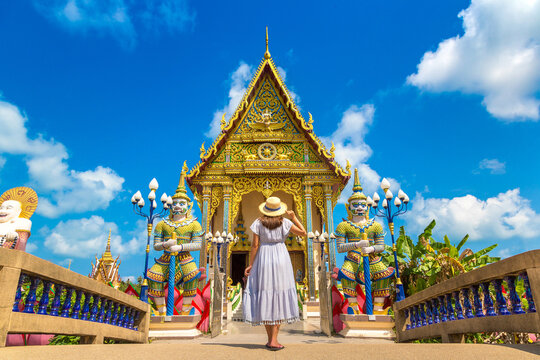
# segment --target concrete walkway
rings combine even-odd
[[[97,360],[113,359],[118,360],[158,360],[162,359],[171,360],[181,359],[198,360],[231,359],[237,360],[294,359],[324,360],[337,359],[341,360],[370,359],[391,360],[428,359],[433,360],[456,359],[513,359],[540,359],[540,345],[517,345],[513,346],[464,344],[396,344],[389,340],[346,339],[339,337],[326,337],[318,332],[318,322],[312,320],[291,325],[283,325],[279,338],[280,342],[285,345],[285,349],[274,352],[267,350],[264,346],[266,339],[264,328],[251,326],[241,323],[229,323],[226,333],[215,338],[203,337],[193,340],[155,341],[150,344],[89,345],[14,347],[0,349],[0,360],[44,359]]]

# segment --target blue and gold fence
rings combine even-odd
[[[127,342],[146,343],[148,336],[149,314],[149,305],[133,297],[94,280],[24,252],[0,248],[0,320],[0,346],[5,346],[7,334],[11,333],[24,334],[53,334],[80,335],[82,343],[103,343],[104,337]]]
[[[397,338],[399,342],[440,337],[445,342],[462,342],[464,334],[482,332],[525,332],[536,333],[540,332],[540,318],[535,305],[540,299],[540,250],[533,250],[500,261],[458,276],[428,288],[394,304]]]

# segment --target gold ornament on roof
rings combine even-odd
[[[331,157],[334,158],[335,156],[335,146],[333,142],[331,142],[331,146],[330,151]]]
[[[271,57],[269,50],[268,41],[268,27],[266,27],[266,50],[264,56],[265,59],[270,59]]]
[[[225,118],[226,114],[227,113],[223,113],[220,123],[220,129],[223,130],[226,126],[227,125],[226,122]]]
[[[0,206],[4,201],[11,200],[18,201],[21,205],[21,213],[18,217],[29,219],[35,211],[37,207],[38,201],[38,197],[35,191],[28,187],[17,187],[8,190],[1,195],[0,200]]]
[[[204,156],[206,152],[204,145],[205,143],[203,142],[200,149],[200,156],[201,158],[204,157]]]

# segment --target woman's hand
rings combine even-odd
[[[252,268],[251,264],[250,266],[248,266],[245,270],[244,274],[247,278],[249,276]]]
[[[291,219],[294,219],[296,216],[293,210],[287,210],[286,213]]]

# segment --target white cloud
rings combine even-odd
[[[5,157],[0,156],[0,171],[3,168],[6,162],[7,161]]]
[[[506,164],[505,162],[501,162],[497,159],[484,159],[480,161],[479,165],[479,169],[485,169],[489,170],[491,174],[502,174],[506,173]]]
[[[447,234],[452,237],[461,239],[465,234],[469,234],[472,240],[491,240],[506,239],[517,237],[529,239],[540,236],[540,215],[531,208],[529,200],[521,197],[519,189],[513,189],[484,200],[479,199],[472,195],[467,195],[450,199],[446,198],[425,198],[418,192],[412,202],[412,209],[403,216],[407,223],[408,231],[413,234],[419,234],[434,218],[438,224],[435,229],[438,234]]]
[[[373,123],[375,108],[372,104],[365,104],[360,107],[353,105],[348,108],[343,114],[337,128],[331,136],[320,138],[329,149],[332,141],[335,146],[335,159],[340,164],[345,165],[348,159],[352,169],[357,168],[359,173],[359,177],[365,194],[369,195],[378,190],[380,182],[382,178],[377,172],[370,167],[367,163],[373,152],[369,145],[365,144],[365,137]],[[340,201],[345,202],[352,192],[353,178],[343,191]],[[400,184],[394,179],[388,178],[392,185],[392,191],[399,189]]]
[[[215,111],[209,129],[204,135],[210,138],[213,139],[220,133],[220,125],[223,114],[226,113],[226,119],[229,119],[233,115],[241,100],[253,75],[253,67],[241,61],[239,67],[231,74],[231,86],[229,92],[229,101],[227,105],[221,109]]]
[[[138,221],[134,230],[129,232],[128,236],[129,240],[125,241],[119,233],[118,226],[112,222],[107,222],[100,216],[93,215],[89,218],[61,221],[51,230],[44,228],[40,233],[47,234],[44,244],[48,248],[55,254],[64,255],[68,255],[73,257],[84,258],[92,257],[97,254],[98,258],[104,251],[106,246],[109,230],[110,229],[112,233],[111,238],[111,252],[114,258],[120,254],[122,258],[128,255],[140,252],[145,242],[145,233],[146,223],[142,220]]]
[[[471,5],[457,15],[463,19],[464,34],[442,41],[435,52],[429,51],[425,53],[418,67],[418,72],[407,77],[407,82],[424,90],[436,92],[455,91],[483,96],[483,103],[490,114],[502,120],[511,121],[538,120],[540,116],[539,112],[540,100],[538,96],[540,89],[540,0],[523,0],[519,1],[497,0],[472,0]]]
[[[164,0],[160,1],[150,0],[135,2],[127,0],[34,0],[36,9],[47,17],[58,23],[69,30],[83,33],[92,32],[111,35],[118,39],[120,43],[129,48],[134,46],[137,38],[136,23],[140,23],[147,31],[156,32],[164,25],[170,32],[182,30],[194,21],[195,15],[188,7],[187,0]]]
[[[297,106],[297,107],[300,111],[301,109],[300,105],[301,99],[291,88],[287,86],[287,89],[292,99]],[[285,82],[287,77],[287,73],[285,69],[279,66],[278,65],[277,69],[283,81],[284,82]]]
[[[124,179],[115,173],[113,169],[98,166],[93,170],[79,171],[70,169],[66,161],[69,157],[65,146],[52,139],[47,140],[40,136],[34,139],[29,138],[25,124],[27,120],[15,105],[0,100],[0,128],[4,130],[0,131],[0,155],[20,155],[24,157],[26,163],[31,184],[36,187],[40,197],[40,203],[37,209],[38,213],[44,216],[53,218],[69,212],[82,212],[106,208],[109,204],[122,189]]]

